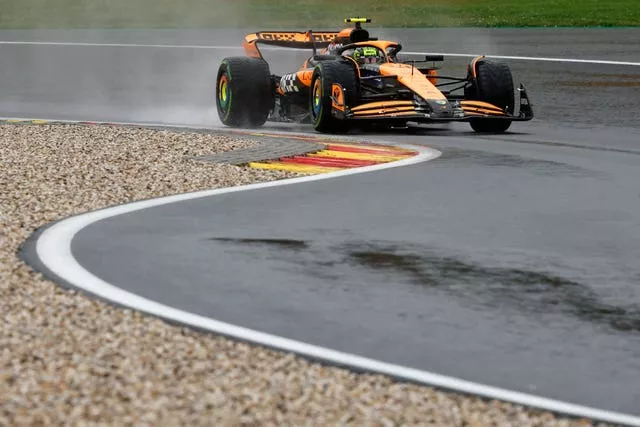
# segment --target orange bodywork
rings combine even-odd
[[[340,34],[337,32],[325,32],[327,31],[313,32],[270,31],[268,32],[259,32],[248,34],[243,43],[243,47],[248,57],[263,58],[257,46],[258,43],[279,46],[289,47],[310,48],[314,46],[321,48],[326,47]]]
[[[313,70],[314,69],[308,68],[297,72],[296,74],[301,83],[305,86],[310,87],[312,82]]]
[[[366,103],[353,108],[351,110],[355,117],[398,117],[414,115],[415,113],[415,105],[413,101],[403,100],[396,101],[383,101]]]
[[[484,56],[478,56],[471,61],[470,66],[471,72],[474,79],[478,78],[477,77],[476,72],[476,68],[475,64],[480,60],[486,57]]]
[[[428,69],[426,75],[428,76],[427,78],[434,86],[437,85],[437,74],[438,76],[437,70],[433,69]]]
[[[345,101],[344,92],[342,86],[334,83],[332,86],[331,93],[332,107],[340,111],[345,111]]]
[[[492,104],[480,101],[473,101],[469,100],[467,101],[461,101],[460,104],[466,114],[479,115],[498,115],[503,116],[505,115],[504,111],[500,108]]]
[[[257,58],[262,58],[261,54],[257,47],[256,42],[258,38],[256,34],[250,34],[245,37],[245,41],[243,43],[243,47],[247,56]]]
[[[426,100],[446,100],[446,97],[433,84],[426,76],[417,70],[412,65],[397,63],[388,63],[380,65],[380,73],[384,76],[389,76],[393,75],[397,76],[399,82]]]
[[[381,65],[380,70],[381,74],[385,76],[393,75],[397,75],[400,82],[417,93],[425,99],[443,99],[445,98],[435,86],[437,83],[437,71],[433,69],[428,70],[427,77],[422,73],[414,69],[411,65],[407,64],[393,63],[387,57],[387,63]],[[353,46],[374,46],[385,52],[391,47],[398,46],[398,43],[390,41],[380,41],[376,40],[366,42],[354,43]],[[349,59],[355,62],[353,58],[347,57]],[[430,83],[425,86],[425,81]]]

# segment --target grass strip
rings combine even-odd
[[[135,28],[273,28],[335,28],[342,25],[342,19],[347,16],[366,16],[374,19],[373,26],[388,27],[588,27],[640,26],[640,9],[636,0],[582,0],[578,2],[573,0],[409,0],[393,2],[388,0],[353,0],[346,2],[339,0],[291,0],[287,1],[251,0],[124,0],[0,0],[0,28],[7,29]]]

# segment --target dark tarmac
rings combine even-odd
[[[73,254],[88,271],[115,285],[164,304],[231,323],[347,352],[491,385],[600,408],[640,415],[640,114],[640,67],[578,64],[509,60],[516,81],[526,83],[537,115],[531,123],[514,123],[510,133],[498,136],[476,136],[466,125],[434,126],[415,131],[363,135],[368,139],[431,146],[444,154],[428,163],[323,181],[230,194],[158,207],[100,221],[79,232],[72,244]],[[180,125],[216,125],[212,85],[219,60],[235,51],[183,48],[0,45],[4,60],[0,65],[0,116],[116,121],[142,121]],[[538,30],[462,30],[468,49],[446,37],[453,30],[407,31],[404,45],[407,51],[433,51],[498,54],[640,62],[639,30]],[[57,35],[69,41],[206,44],[206,32],[122,33]],[[467,58],[452,58],[444,67],[463,75]],[[294,66],[297,60],[276,52],[281,66]],[[240,41],[218,37],[213,44],[227,46]],[[20,34],[0,32],[0,40],[19,39]],[[308,130],[298,126],[269,126],[281,130]]]

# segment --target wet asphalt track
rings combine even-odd
[[[511,61],[516,80],[526,82],[538,115],[533,122],[513,125],[511,133],[496,137],[476,136],[464,125],[430,127],[420,132],[370,135],[366,138],[427,145],[442,151],[442,157],[429,163],[324,181],[226,195],[150,209],[95,223],[73,239],[73,253],[84,267],[106,281],[162,303],[232,323],[348,352],[479,382],[601,408],[640,415],[640,91],[640,67]],[[191,125],[215,124],[212,82],[219,59],[234,52],[197,49],[0,45],[0,116],[160,122]],[[640,29],[615,30],[464,30],[465,48],[447,38],[453,30],[407,31],[406,50],[640,61]],[[36,33],[0,32],[1,40],[49,39],[82,42],[231,45],[239,41],[213,33],[199,32]],[[445,67],[462,74],[466,58],[451,59]],[[277,56],[284,67],[298,59]],[[286,130],[300,127],[273,126]]]

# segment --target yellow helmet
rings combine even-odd
[[[373,46],[364,46],[355,48],[351,56],[354,60],[360,64],[372,63],[376,64],[384,62],[384,55],[381,50]]]

